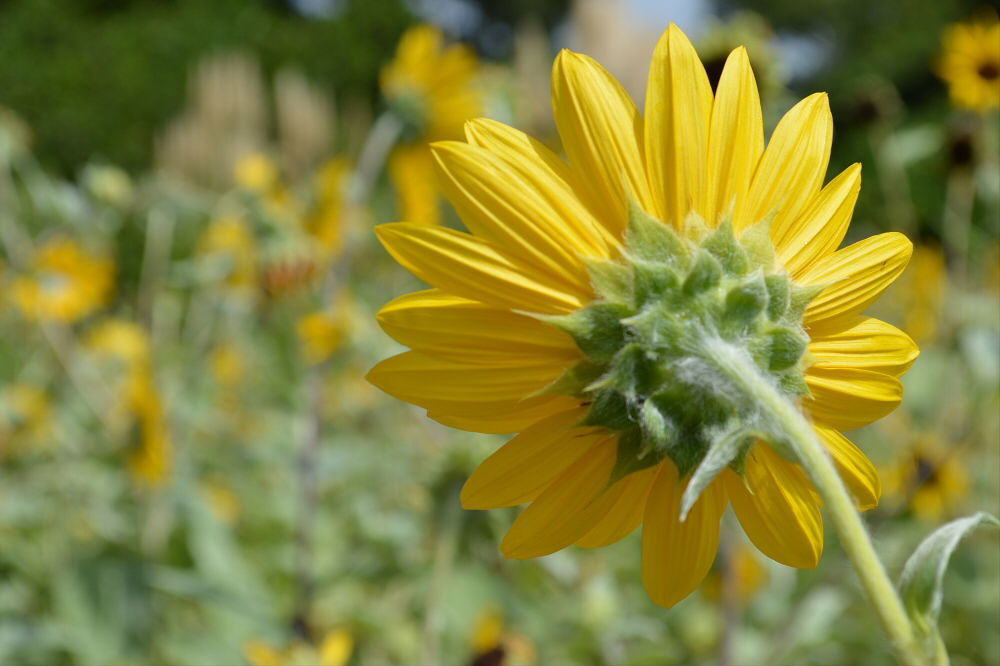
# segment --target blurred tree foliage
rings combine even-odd
[[[336,18],[320,20],[301,17],[278,3],[251,0],[0,0],[0,104],[14,109],[30,123],[35,133],[35,149],[48,166],[69,173],[95,154],[129,168],[145,167],[150,160],[153,134],[182,107],[187,76],[194,63],[208,52],[244,47],[256,53],[267,72],[292,64],[340,95],[373,96],[378,67],[392,54],[392,48],[405,26],[413,20],[399,0],[352,0]]]

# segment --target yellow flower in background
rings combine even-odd
[[[246,373],[246,365],[242,355],[237,347],[232,344],[223,344],[213,349],[210,355],[209,362],[213,377],[216,383],[225,388],[231,388],[239,384],[244,380]]]
[[[331,257],[336,256],[341,250],[344,240],[343,233],[344,229],[342,220],[346,203],[344,193],[351,171],[350,164],[344,158],[336,158],[327,162],[318,172],[316,178],[316,201],[310,214],[306,220],[305,226],[308,233],[319,242],[324,254]]]
[[[732,570],[731,574],[735,580],[735,590],[737,599],[743,604],[748,603],[767,581],[767,572],[762,565],[753,549],[745,544],[741,543],[734,547],[729,559]],[[718,560],[706,577],[701,590],[709,600],[720,601],[723,597],[724,574],[720,569]]]
[[[331,358],[335,352],[339,350],[343,343],[346,335],[346,324],[344,314],[326,309],[312,312],[301,317],[296,324],[296,332],[301,345],[302,352],[308,362],[314,364],[319,364]]]
[[[886,493],[904,503],[920,520],[936,524],[950,517],[959,508],[969,491],[969,477],[959,455],[950,447],[943,445],[934,435],[925,435],[918,438],[912,449],[906,452],[883,471]]]
[[[107,258],[90,253],[73,240],[65,237],[58,237],[50,240],[35,250],[26,273],[13,279],[9,287],[11,300],[26,316],[34,320],[73,323],[96,311],[110,299],[113,291],[114,263]]]
[[[10,453],[13,445],[33,446],[46,444],[52,434],[52,411],[49,398],[45,391],[33,385],[21,383],[11,383],[0,389],[0,443],[0,458]]]
[[[422,140],[436,140],[459,137],[465,120],[483,113],[481,94],[475,85],[479,65],[475,54],[468,46],[461,44],[446,45],[444,35],[436,27],[423,24],[408,29],[400,39],[395,57],[381,72],[380,79],[382,93],[388,103]]]
[[[281,180],[279,168],[268,156],[258,153],[251,153],[237,160],[233,172],[234,179],[239,186],[257,195],[263,203],[267,212],[279,218],[294,217],[295,213],[295,202],[291,193]]]
[[[244,288],[256,287],[257,280],[257,243],[254,234],[246,221],[239,217],[225,216],[213,220],[202,233],[198,241],[198,254],[217,256],[227,263],[226,282],[232,286]]]
[[[802,469],[760,440],[709,485],[682,522],[679,504],[691,472],[712,442],[730,435],[745,440],[743,407],[717,390],[708,350],[737,345],[790,400],[800,401],[861,508],[876,506],[882,488],[869,458],[841,434],[882,418],[902,401],[901,376],[919,354],[914,342],[897,328],[861,314],[902,273],[912,246],[901,234],[885,233],[840,249],[860,187],[860,167],[854,164],[824,186],[832,139],[832,119],[825,94],[814,94],[794,106],[780,121],[765,148],[759,98],[745,49],[734,50],[723,69],[716,96],[687,36],[673,25],[662,36],[653,58],[644,118],[618,83],[591,58],[565,50],[557,57],[553,73],[553,110],[568,162],[518,130],[484,119],[467,124],[467,143],[447,142],[433,146],[444,192],[472,233],[413,223],[383,224],[376,232],[391,255],[434,289],[400,297],[378,314],[383,329],[413,350],[379,363],[368,377],[385,392],[427,409],[431,419],[475,432],[520,433],[478,467],[461,492],[467,510],[531,504],[519,515],[500,547],[511,558],[541,557],[571,545],[598,547],[620,540],[643,523],[643,583],[656,604],[671,607],[700,585],[716,554],[720,518],[730,502],[748,537],[761,552],[788,566],[814,568],[823,550],[823,527],[818,496]]]
[[[461,138],[464,121],[482,114],[483,100],[478,84],[479,64],[471,48],[461,44],[446,46],[443,34],[435,27],[423,24],[409,29],[400,40],[395,58],[381,71],[381,88],[388,105],[404,123],[403,143],[395,149],[388,162],[388,172],[397,193],[397,213],[406,221],[436,224],[440,222],[440,202],[427,141]]]
[[[896,302],[903,317],[905,327],[914,340],[921,344],[932,342],[937,338],[939,332],[940,314],[942,310],[949,283],[944,252],[940,245],[920,244],[915,247],[909,267],[903,274],[895,288]]]
[[[471,645],[473,656],[470,664],[503,664],[507,666],[531,666],[537,662],[537,650],[531,640],[524,636],[507,628],[501,611],[493,606],[482,609],[477,615],[471,638]]]
[[[396,190],[397,202],[397,212],[400,218],[406,221],[433,224],[439,224],[441,220],[441,211],[438,191],[433,176],[434,165],[429,146],[422,144],[400,146],[395,150],[388,161],[387,170]]]
[[[953,24],[944,31],[942,42],[943,51],[936,68],[939,75],[948,84],[951,101],[956,106],[977,111],[985,111],[1000,108],[1000,22],[995,12],[987,12],[977,19],[964,23]]]
[[[133,450],[129,457],[128,466],[133,479],[138,485],[159,486],[166,480],[172,468],[172,447],[167,419],[160,394],[154,382],[152,352],[148,332],[138,324],[127,319],[113,318],[98,323],[88,332],[85,342],[88,351],[97,356],[120,364],[120,387],[125,416],[133,426],[134,434]]]
[[[237,522],[242,512],[242,505],[238,496],[226,485],[221,481],[214,479],[205,479],[200,484],[200,490],[209,508],[214,516],[223,523],[231,525]]]
[[[284,648],[275,648],[264,641],[253,639],[244,646],[244,655],[251,666],[343,666],[348,662],[353,651],[354,641],[352,634],[343,628],[326,632],[318,646],[297,639]]]
[[[146,367],[150,360],[151,347],[149,338],[145,330],[135,322],[120,318],[110,318],[97,323],[88,332],[86,339],[86,345],[89,350],[122,361],[128,368],[141,367]]]
[[[251,153],[240,158],[234,166],[233,173],[235,182],[241,187],[258,193],[265,194],[271,191],[280,184],[280,174],[277,166],[268,156],[258,153]]]

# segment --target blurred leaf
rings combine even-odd
[[[943,595],[943,580],[951,555],[963,537],[980,525],[991,525],[1000,527],[1000,520],[985,512],[979,512],[971,516],[955,520],[939,528],[922,542],[907,561],[901,576],[899,586],[907,612],[919,636],[929,648],[929,654],[944,655],[943,648],[937,627]],[[942,662],[947,664],[947,656]]]

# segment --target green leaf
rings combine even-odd
[[[939,528],[924,540],[912,554],[904,567],[899,583],[900,593],[908,614],[918,634],[935,649],[940,640],[937,630],[937,622],[941,607],[943,579],[951,555],[962,538],[980,525],[1000,526],[1000,520],[984,511],[953,521]]]

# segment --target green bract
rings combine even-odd
[[[740,472],[747,445],[760,438],[783,448],[780,429],[772,427],[717,369],[710,350],[721,342],[747,351],[761,371],[785,395],[794,400],[807,392],[804,376],[808,338],[802,326],[803,309],[821,288],[796,286],[784,272],[774,272],[774,254],[766,221],[747,229],[738,240],[729,221],[712,231],[694,215],[686,221],[684,237],[632,204],[624,251],[618,261],[592,260],[588,266],[599,300],[573,314],[544,318],[573,337],[586,359],[567,371],[549,390],[587,400],[591,409],[583,424],[620,432],[617,465],[612,481],[671,457],[683,478],[714,449],[710,467],[717,472],[728,465]]]

